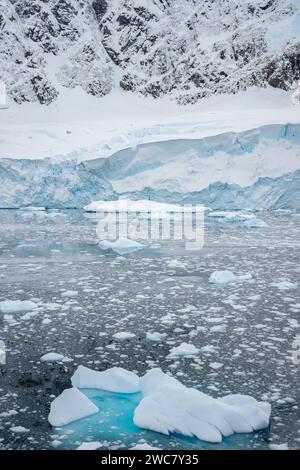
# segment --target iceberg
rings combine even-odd
[[[255,216],[252,214],[248,214],[243,212],[235,211],[213,211],[208,214],[207,217],[222,219],[226,221],[233,222],[247,221],[253,219]]]
[[[17,300],[13,301],[11,300],[8,300],[0,302],[0,310],[1,312],[6,314],[19,313],[25,313],[33,310],[37,308],[37,304],[31,301],[25,301]]]
[[[166,213],[183,213],[184,207],[178,204],[172,204],[160,202],[149,200],[137,200],[123,199],[119,199],[114,201],[95,201],[84,207],[85,212],[140,212],[145,213],[150,212],[155,214]],[[190,212],[192,212],[192,208],[185,208]]]
[[[135,393],[140,390],[139,377],[134,373],[118,367],[114,367],[105,371],[95,371],[84,366],[79,366],[71,378],[71,380],[73,387],[82,388],[82,389],[87,388],[101,389],[112,392],[119,393]]]
[[[83,366],[79,366],[72,378],[73,388],[66,390],[52,402],[48,419],[53,426],[61,426],[98,412],[98,407],[91,401],[93,394],[89,392],[90,399],[76,388],[100,389],[116,393],[116,400],[120,399],[120,393],[135,394],[140,391],[135,406],[133,421],[136,426],[167,435],[174,433],[197,438],[207,442],[220,443],[222,439],[235,433],[247,433],[262,429],[268,426],[272,407],[267,402],[260,402],[247,395],[233,394],[217,399],[211,397],[193,388],[188,388],[178,380],[166,374],[159,368],[152,369],[140,378],[132,372],[115,367],[102,372],[94,371]],[[83,442],[79,449],[86,450],[100,447],[101,443],[96,440],[92,442]]]
[[[250,273],[244,274],[246,275],[242,275],[236,276],[233,272],[226,270],[222,271],[216,271],[211,274],[209,280],[210,283],[215,284],[224,285],[230,283],[242,281],[251,279],[252,277]]]
[[[106,250],[105,251],[110,249],[114,251],[120,255],[122,255],[133,252],[142,249],[146,246],[145,245],[141,243],[124,237],[120,237],[119,239],[113,242],[108,240],[104,240],[100,242],[99,241],[99,246],[102,250]]]
[[[168,358],[172,358],[180,356],[185,356],[196,355],[199,353],[199,349],[197,348],[192,344],[186,343],[182,343],[182,344],[176,347],[173,347],[170,351],[170,355],[169,353]]]
[[[141,387],[144,397],[136,408],[134,415],[134,422],[137,426],[164,434],[177,433],[187,436],[194,436],[204,441],[215,443],[222,443],[222,436],[226,437],[236,433],[246,433],[262,429],[268,426],[270,417],[271,407],[268,403],[256,401],[253,397],[241,395],[232,395],[219,399],[215,399],[195,389],[186,387],[176,380],[169,377],[160,370],[153,370],[141,378]]]
[[[262,219],[256,218],[254,218],[250,220],[246,220],[243,224],[249,228],[261,228],[266,227],[268,226],[266,222],[265,223]]]
[[[58,397],[54,399],[50,406],[50,412],[48,418],[49,423],[53,426],[57,427],[59,426],[63,426],[72,422],[91,415],[97,413],[99,410],[97,406],[93,403],[81,392],[77,388],[72,388],[64,390]]]

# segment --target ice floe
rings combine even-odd
[[[250,220],[255,218],[255,216],[256,215],[238,211],[214,211],[207,214],[207,217],[222,219],[229,222],[237,222]]]
[[[192,212],[196,208],[192,209],[190,205],[184,207],[178,204],[174,204],[158,202],[150,200],[139,200],[135,201],[127,199],[120,199],[113,201],[95,201],[84,207],[84,210],[88,212],[142,212],[161,213],[182,213],[184,209],[184,211]],[[197,205],[198,210],[203,210],[201,205],[200,209]]]
[[[101,442],[95,441],[96,442],[90,441],[92,442],[85,442],[78,446],[76,450],[96,450],[100,448],[103,444]]]
[[[122,340],[132,339],[136,337],[137,336],[133,333],[129,332],[118,332],[113,335],[113,337],[115,340],[124,341]]]
[[[51,404],[48,419],[51,425],[56,427],[65,425],[69,423],[91,415],[96,413],[99,411],[97,406],[93,403],[78,389],[73,387],[69,389],[64,390]]]
[[[270,417],[271,407],[267,402],[259,402],[250,396],[242,395],[229,395],[219,399],[215,399],[193,388],[188,388],[176,379],[164,373],[159,369],[153,369],[140,378],[134,373],[118,368],[109,369],[103,372],[94,371],[83,366],[79,366],[72,378],[73,388],[66,390],[52,402],[48,420],[54,426],[62,426],[71,422],[98,412],[98,408],[81,392],[76,388],[96,388],[118,393],[134,393],[140,391],[143,397],[135,409],[133,420],[136,426],[164,434],[177,433],[187,436],[194,436],[204,441],[216,443],[221,442],[223,437],[229,436],[235,433],[246,433],[262,429],[268,426]],[[78,449],[87,450],[100,447],[101,442],[83,442]],[[145,449],[146,443],[138,443],[133,449]]]
[[[101,389],[112,392],[119,393],[133,393],[138,392],[140,388],[139,381],[139,377],[134,373],[118,367],[114,367],[103,372],[95,371],[84,366],[79,366],[72,377],[71,380],[73,387],[82,388],[88,388]]]
[[[251,274],[249,273],[242,275],[236,276],[233,272],[226,270],[222,271],[216,271],[211,274],[209,280],[210,283],[217,284],[222,284],[220,285],[247,280],[248,280],[252,278]]]
[[[167,334],[166,333],[152,332],[147,332],[146,335],[146,339],[150,341],[156,342],[160,342],[165,340],[167,336]]]
[[[114,251],[120,255],[124,255],[124,254],[133,252],[141,249],[145,247],[145,245],[139,242],[124,237],[120,237],[119,239],[113,242],[108,240],[104,240],[100,242],[99,241],[99,246],[102,250],[106,250],[105,251],[110,249]]]
[[[232,395],[219,399],[215,399],[195,389],[185,387],[175,379],[171,379],[160,371],[151,371],[140,380],[146,382],[146,394],[137,407],[134,414],[134,423],[139,427],[166,434],[177,433],[189,436],[195,436],[204,441],[217,443],[222,441],[222,437],[230,436],[235,432],[246,433],[265,428],[269,423],[271,407],[268,403],[256,401],[253,397],[238,395]],[[151,387],[152,377],[155,385]],[[145,387],[141,386],[142,392]]]
[[[37,304],[31,301],[11,300],[8,300],[0,302],[0,310],[1,312],[6,314],[19,313],[24,313],[28,312],[37,308]]]
[[[171,349],[168,357],[171,358],[181,356],[197,355],[199,353],[199,349],[197,348],[192,344],[186,343],[185,342],[180,345]]]
[[[48,353],[42,356],[40,359],[43,362],[70,362],[71,360],[71,359],[60,354],[59,353],[51,352],[52,353]]]
[[[262,219],[256,218],[252,218],[254,219],[246,220],[244,223],[245,226],[249,228],[261,228],[266,227],[268,226],[266,222],[265,223]]]

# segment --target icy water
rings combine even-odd
[[[102,448],[128,448],[141,441],[162,449],[204,449],[253,448],[268,449],[270,444],[288,443],[290,448],[300,448],[299,367],[293,360],[293,343],[300,333],[299,263],[300,247],[300,215],[290,213],[260,213],[259,217],[268,223],[267,228],[249,229],[239,223],[228,223],[213,219],[207,221],[205,229],[205,247],[199,252],[186,252],[182,243],[171,241],[161,243],[122,257],[112,252],[103,252],[98,246],[94,218],[80,211],[39,212],[1,210],[0,215],[0,300],[31,300],[39,305],[32,313],[6,315],[0,312],[0,338],[6,345],[6,364],[0,366],[0,449],[74,448],[89,440],[102,442]],[[136,428],[132,420],[134,409],[140,398],[139,394],[128,395],[88,390],[83,391],[100,407],[100,413],[57,430],[49,425],[47,419],[50,404],[54,397],[70,386],[70,377],[79,364],[99,370],[120,366],[141,374],[154,367],[160,367],[183,382],[215,397],[231,393],[245,393],[272,403],[272,417],[269,429],[248,435],[234,435],[217,446],[177,435],[165,436]],[[238,274],[251,273],[253,279],[221,287],[207,283],[212,271],[228,269]],[[183,342],[191,343],[201,350],[199,356],[168,359],[169,350]],[[72,361],[59,364],[42,363],[40,356],[53,351],[68,357]],[[166,341],[156,343],[146,340],[146,332],[167,333]],[[122,331],[135,333],[136,337],[122,342],[113,340],[112,335]],[[179,262],[176,268],[167,266],[174,259]],[[16,432],[16,426],[22,426],[24,432]]]

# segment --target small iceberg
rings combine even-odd
[[[33,310],[37,308],[38,306],[34,302],[30,301],[25,301],[17,300],[13,301],[11,300],[8,300],[0,302],[0,310],[1,312],[6,314],[21,313],[25,313]]]
[[[91,415],[97,413],[99,410],[97,406],[91,401],[81,392],[76,388],[65,389],[51,404],[48,418],[49,422],[52,426],[58,427],[59,426],[63,426],[72,422]]]
[[[126,212],[130,212],[134,213],[138,212],[143,213],[151,212],[151,214],[176,213],[188,212],[193,213],[195,210],[203,212],[205,207],[201,206],[182,206],[178,204],[158,202],[150,200],[139,200],[135,201],[127,199],[121,199],[113,201],[95,201],[84,207],[85,212]]]
[[[64,356],[61,354],[53,352],[49,353],[48,353],[42,356],[40,359],[41,362],[69,362],[73,360],[69,358]]]
[[[134,415],[134,422],[137,426],[164,434],[177,433],[187,436],[194,436],[206,442],[218,443],[222,442],[222,436],[226,437],[235,433],[246,433],[262,429],[268,426],[270,417],[271,407],[268,403],[256,401],[253,397],[242,395],[229,395],[223,398],[215,399],[195,389],[183,386],[179,381],[166,375],[159,369],[154,369],[140,379],[142,392],[144,397],[136,408]]]
[[[269,425],[271,405],[265,402],[260,402],[250,396],[237,394],[215,399],[193,388],[188,388],[176,379],[164,373],[158,368],[150,370],[141,379],[135,374],[120,368],[114,368],[99,372],[80,366],[72,377],[73,388],[66,390],[52,402],[48,419],[52,426],[63,426],[71,422],[98,412],[98,408],[92,401],[94,391],[87,392],[89,398],[75,387],[101,389],[116,392],[116,406],[126,406],[127,401],[120,401],[120,393],[129,393],[128,397],[134,397],[134,411],[130,408],[132,415],[128,416],[125,421],[128,429],[127,419],[132,421],[135,426],[167,435],[174,433],[197,438],[203,441],[214,443],[221,443],[222,439],[235,433],[247,433],[262,429]],[[100,443],[97,439],[90,443],[92,447],[100,447]],[[83,443],[81,449],[88,449],[89,443]],[[120,408],[115,418],[120,419]],[[91,428],[87,427],[89,434]],[[99,418],[101,419],[101,408]]]
[[[172,358],[180,356],[185,356],[196,355],[199,353],[199,349],[197,348],[192,344],[186,343],[182,343],[182,344],[176,347],[173,347],[170,351],[168,358]]]
[[[222,271],[216,271],[211,274],[209,279],[209,283],[223,285],[225,285],[229,283],[239,282],[244,280],[248,280],[252,278],[251,274],[249,273],[242,275],[236,276],[233,272],[226,270]]]
[[[252,218],[254,219],[246,220],[244,223],[245,226],[249,228],[261,228],[266,227],[269,225],[261,219],[257,218]]]
[[[146,335],[146,339],[149,341],[157,342],[161,342],[165,340],[167,336],[167,334],[166,333],[152,332],[147,332]]]
[[[255,218],[255,216],[256,215],[238,211],[214,211],[207,214],[207,217],[213,218],[222,219],[227,222],[238,222],[250,220]]]
[[[112,337],[116,340],[123,341],[123,340],[132,339],[136,337],[137,336],[133,333],[129,332],[117,332],[119,333],[115,333]]]
[[[114,242],[112,242],[108,240],[104,240],[99,243],[99,247],[103,250],[107,250],[111,249],[112,250],[120,255],[125,255],[123,254],[134,252],[138,250],[143,249],[146,245],[136,241],[126,238],[122,237],[120,238]]]

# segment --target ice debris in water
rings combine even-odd
[[[37,308],[37,304],[31,301],[11,300],[8,300],[0,302],[0,310],[1,312],[6,314],[19,313],[23,313],[28,312]]]
[[[73,388],[68,389],[64,390],[51,404],[48,419],[51,425],[56,427],[65,425],[69,423],[91,415],[96,413],[99,411],[97,406],[91,401],[81,392],[77,388]]]
[[[199,353],[199,349],[194,346],[193,344],[185,343],[185,342],[180,345],[176,347],[173,347],[170,351],[170,353],[168,357],[171,358],[180,356],[184,356],[195,355]]]
[[[150,341],[156,342],[160,342],[165,340],[167,336],[167,334],[166,333],[152,332],[147,332],[146,335],[146,339]]]
[[[104,390],[117,393],[134,393],[139,391],[139,377],[134,373],[118,367],[114,367],[101,372],[99,371],[95,371],[84,366],[79,366],[75,372],[71,379],[72,385],[79,388],[91,388]]]
[[[212,211],[214,212],[210,212],[207,216],[213,218],[222,219],[226,221],[235,222],[245,221],[250,220],[255,218],[255,214],[250,214],[243,212],[235,211],[237,212],[231,211]]]
[[[71,359],[66,357],[61,354],[53,352],[49,353],[47,353],[40,358],[41,361],[44,362],[70,362],[71,360]]]
[[[252,218],[254,219],[246,220],[244,223],[245,226],[249,228],[261,228],[266,227],[268,226],[266,222],[265,223],[262,219],[256,218]]]
[[[137,336],[133,333],[129,332],[118,332],[114,334],[113,337],[116,340],[120,340],[120,341],[134,338]]]
[[[185,211],[193,212],[190,207],[184,207],[178,204],[166,203],[153,201],[148,199],[135,201],[127,199],[120,199],[113,201],[95,201],[84,207],[84,210],[88,212],[136,212],[142,212],[161,213],[168,213],[172,212],[177,213],[182,213],[184,208]],[[202,207],[199,210],[203,211]]]
[[[259,402],[249,396],[237,394],[215,399],[195,389],[186,387],[176,379],[164,373],[159,369],[153,369],[140,378],[136,374],[120,368],[114,368],[101,372],[94,371],[83,366],[79,366],[72,378],[73,387],[89,388],[96,388],[119,393],[132,393],[140,391],[142,398],[135,410],[133,421],[136,426],[165,434],[176,433],[188,436],[194,436],[204,441],[217,443],[222,441],[222,437],[231,436],[234,432],[247,433],[262,429],[268,426],[272,407],[267,402]],[[48,421],[54,426],[61,426],[76,420],[97,412],[98,408],[81,392],[75,388],[71,388],[65,391],[52,402]]]
[[[112,242],[108,240],[104,240],[99,243],[99,247],[103,250],[108,250],[110,249],[114,251],[120,255],[124,255],[124,254],[133,252],[141,249],[145,247],[145,245],[141,243],[127,238],[121,237],[119,239],[114,242]]]
[[[222,271],[216,271],[211,274],[209,280],[210,283],[217,284],[226,284],[234,282],[240,282],[238,281],[248,280],[252,278],[251,274],[249,273],[242,275],[236,276],[233,272],[226,270]]]
[[[103,444],[101,442],[95,441],[91,441],[89,442],[85,442],[78,446],[76,450],[96,450],[100,448]]]

